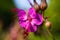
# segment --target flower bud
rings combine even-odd
[[[43,12],[47,7],[47,5],[46,0],[41,0],[41,4],[40,7]]]
[[[34,5],[35,10],[38,11],[39,11],[39,6],[36,2]]]
[[[47,21],[45,23],[46,28],[50,29],[51,27],[51,22]]]

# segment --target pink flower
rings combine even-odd
[[[28,11],[28,13],[27,13],[23,10],[21,9],[18,13],[19,22],[20,26],[27,30],[29,31],[27,32],[35,32],[37,30],[37,26],[42,24],[43,20],[42,15],[41,15],[38,13],[36,13],[34,8],[30,8]]]

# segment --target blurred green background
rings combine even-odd
[[[51,18],[47,19],[52,22],[52,31],[54,36],[56,40],[60,40],[60,0],[50,0],[50,3],[48,7],[45,12],[45,16],[49,16]],[[10,9],[15,8],[14,4],[12,0],[0,0],[0,17],[4,16],[5,17],[7,18],[4,19],[6,24],[7,26],[9,22],[10,24],[9,20],[10,21],[12,22],[11,18],[9,17],[13,15],[11,12],[9,12]],[[35,36],[32,32],[29,36],[31,40],[45,40],[45,37],[44,36],[40,37],[41,36]],[[0,36],[0,40],[5,40],[3,38],[6,36],[4,32],[0,32],[0,35],[2,35],[3,35],[2,39],[1,36]],[[52,40],[52,38],[50,37],[48,37],[48,40]],[[7,15],[9,15],[9,16],[5,16]],[[2,15],[3,16],[1,16],[1,15]],[[8,23],[6,23],[6,22],[7,22]]]

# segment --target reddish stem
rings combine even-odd
[[[24,36],[24,40],[28,35],[29,33],[26,29],[23,34]]]
[[[19,9],[17,8],[13,8],[11,9],[10,10],[10,11],[15,13],[19,11]]]

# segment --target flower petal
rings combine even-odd
[[[32,25],[27,19],[27,21],[23,22],[25,21],[21,21],[19,22],[21,27],[24,28],[29,32],[35,32],[37,30],[37,26],[36,25]]]
[[[27,27],[26,26],[26,21],[19,21],[20,26],[23,28]]]
[[[36,24],[37,25],[41,25],[43,21],[42,16],[39,14],[38,13],[36,19],[32,19],[31,23],[32,25]]]
[[[36,25],[32,25],[33,30],[30,31],[35,32],[37,31],[37,26]]]
[[[26,12],[24,10],[20,9],[19,13],[18,11],[18,16],[19,20],[26,20],[27,19]]]
[[[20,26],[26,29],[28,29],[29,25],[30,27],[30,23],[27,19],[27,21],[19,21]]]
[[[31,25],[31,24],[30,22],[28,26],[25,26],[28,28],[25,30],[28,30],[28,32],[35,32],[37,30],[37,26],[35,25]]]
[[[39,13],[37,13],[38,18],[35,18],[40,22],[40,26],[43,22],[43,18],[41,14]]]
[[[32,17],[33,18],[37,17],[36,16],[36,13],[34,8],[30,8],[28,12],[28,15]]]
[[[28,29],[30,26],[30,22],[27,20],[25,24],[26,24],[26,28],[24,29]]]

